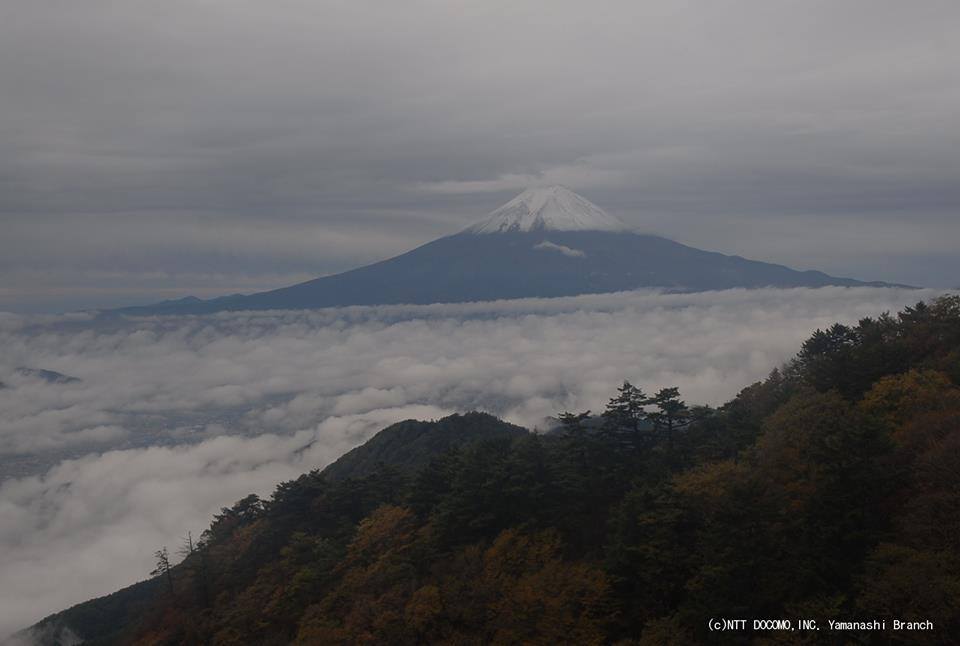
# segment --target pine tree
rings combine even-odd
[[[583,430],[583,421],[589,418],[591,411],[588,410],[581,413],[572,413],[567,411],[560,413],[558,417],[565,431],[570,434],[577,433]]]
[[[628,381],[624,381],[623,385],[619,387],[617,396],[610,399],[603,414],[604,420],[604,433],[618,444],[625,444],[636,449],[641,448],[644,444],[641,437],[643,426],[647,416],[645,407],[650,401],[640,388],[635,387]]]
[[[648,402],[657,408],[646,415],[658,431],[666,431],[669,438],[674,431],[684,427],[689,423],[689,410],[684,401],[680,399],[679,389],[674,387],[660,389]]]
[[[660,389],[648,402],[657,408],[646,415],[657,431],[666,434],[668,452],[673,452],[674,432],[688,426],[690,419],[689,410],[684,401],[680,399],[679,389],[674,387]]]

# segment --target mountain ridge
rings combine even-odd
[[[381,430],[368,440],[344,454],[321,471],[322,475],[332,480],[340,480],[370,476],[382,467],[389,467],[405,473],[412,473],[426,466],[430,459],[445,452],[476,442],[493,439],[510,439],[530,434],[527,429],[509,423],[487,413],[472,411],[461,414],[450,415],[434,421],[405,420],[391,425]]]
[[[622,222],[566,188],[553,187],[527,190],[479,222],[453,235],[436,239],[400,255],[365,266],[286,287],[248,295],[232,295],[206,301],[190,298],[111,311],[131,315],[196,314],[243,310],[304,309],[358,305],[450,303],[538,297],[571,296],[651,288],[678,291],[708,291],[735,288],[853,286],[898,287],[909,286],[836,277],[814,270],[800,271],[784,266],[695,248],[658,236],[628,230]]]

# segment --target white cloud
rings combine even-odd
[[[676,382],[694,402],[719,403],[794,351],[798,342],[816,326],[896,308],[925,294],[911,291],[831,288],[819,290],[742,290],[698,295],[662,295],[650,292],[450,305],[360,307],[302,312],[227,313],[209,317],[151,318],[120,324],[91,325],[55,317],[7,317],[0,327],[0,379],[10,387],[0,390],[0,455],[25,455],[57,450],[83,451],[91,443],[105,444],[124,438],[129,447],[168,441],[171,430],[222,425],[237,433],[290,432],[312,428],[331,415],[361,414],[372,409],[429,403],[451,409],[481,407],[528,426],[564,407],[596,407],[619,379],[628,378],[650,388],[667,381]],[[51,369],[80,378],[78,382],[54,385],[21,377],[17,366]],[[715,371],[716,379],[703,379],[706,370]],[[530,399],[543,402],[534,411]]]
[[[555,251],[567,256],[572,257],[582,258],[587,255],[581,250],[575,249],[548,241],[544,241],[534,246],[534,249]]]
[[[25,460],[53,465],[46,473],[8,478],[0,487],[0,635],[71,604],[110,591],[146,575],[154,549],[205,527],[212,513],[249,492],[268,493],[277,482],[326,463],[390,423],[406,418],[431,418],[479,407],[529,427],[560,410],[600,409],[623,378],[648,389],[676,384],[689,402],[719,404],[793,354],[815,328],[894,310],[933,294],[906,290],[825,288],[821,289],[753,290],[668,295],[646,292],[482,303],[365,307],[296,312],[241,312],[199,317],[163,317],[93,324],[85,317],[0,317],[0,379],[10,386],[0,391],[0,466],[7,475]],[[46,384],[17,377],[16,365],[55,370],[82,379],[70,384]],[[70,449],[78,459],[57,462]]]

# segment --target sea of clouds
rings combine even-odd
[[[80,316],[0,316],[0,473],[0,637],[50,613],[141,579],[151,570],[153,552],[164,544],[173,548],[188,531],[199,534],[216,511],[252,491],[266,496],[278,482],[325,465],[388,424],[407,418],[432,419],[454,412],[481,408],[533,429],[561,410],[599,410],[625,378],[648,390],[677,385],[689,403],[720,404],[791,357],[814,329],[895,310],[935,295],[932,291],[860,288],[736,290],[695,294],[632,293],[447,305],[358,307],[310,311],[226,313],[208,316],[117,319]],[[80,381],[53,384],[17,370],[24,367],[57,371]]]

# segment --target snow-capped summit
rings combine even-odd
[[[528,189],[472,227],[455,234],[439,238],[400,255],[362,267],[270,291],[205,300],[187,299],[119,310],[123,314],[139,316],[165,314],[202,314],[223,311],[321,308],[364,305],[450,303],[525,298],[541,298],[615,292],[649,288],[677,291],[699,291],[738,288],[891,285],[830,276],[816,271],[797,271],[786,267],[692,248],[665,238],[630,231],[624,223],[563,186]]]
[[[493,212],[485,219],[467,228],[464,232],[478,234],[542,231],[624,231],[629,229],[621,220],[607,213],[586,199],[562,186],[556,185],[548,187],[529,188]]]

